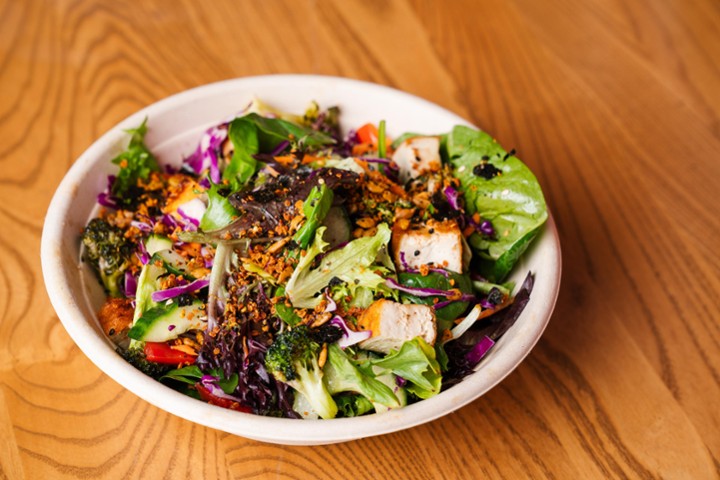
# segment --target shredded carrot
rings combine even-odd
[[[285,155],[283,156],[278,156],[274,157],[277,162],[281,164],[286,166],[290,165],[294,162],[295,158],[294,156],[290,155]]]

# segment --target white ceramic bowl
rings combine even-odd
[[[85,354],[104,372],[124,387],[157,407],[190,421],[245,437],[269,442],[294,445],[310,445],[332,443],[389,433],[431,421],[458,409],[482,395],[502,380],[521,362],[538,340],[549,321],[559,289],[561,262],[557,233],[552,218],[516,270],[516,280],[520,282],[529,269],[536,274],[535,285],[529,304],[514,326],[502,337],[474,373],[452,388],[430,399],[387,413],[333,420],[299,420],[272,418],[237,412],[210,405],[183,395],[139,372],[121,358],[101,330],[95,315],[103,300],[102,292],[92,276],[86,285],[83,265],[79,257],[79,234],[96,206],[96,195],[104,189],[107,175],[117,169],[109,161],[126,146],[129,137],[122,130],[137,126],[147,116],[150,129],[145,141],[164,163],[179,164],[183,155],[192,153],[204,129],[238,112],[254,95],[281,110],[301,113],[312,99],[324,106],[338,105],[342,109],[342,125],[354,126],[386,119],[390,136],[410,131],[430,134],[449,131],[456,124],[469,124],[466,120],[423,99],[383,86],[342,78],[299,75],[279,75],[236,79],[196,88],[162,100],[132,115],[105,134],[81,155],[64,178],[52,199],[44,225],[41,254],[45,282],[53,306],[69,334]]]

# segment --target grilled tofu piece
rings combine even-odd
[[[440,141],[439,137],[431,136],[426,137],[414,137],[407,140],[400,145],[394,153],[392,159],[398,166],[399,170],[399,179],[403,184],[423,174],[439,171],[441,166],[441,160],[439,151],[440,145]]]
[[[391,245],[396,266],[401,269],[418,269],[425,265],[446,269],[458,273],[462,273],[469,263],[471,253],[455,220],[437,221],[430,220],[426,225],[414,226],[404,230],[396,226],[393,230]]]
[[[120,344],[127,339],[127,333],[131,326],[133,320],[134,308],[130,299],[124,298],[108,298],[98,313],[98,318],[101,326],[106,335],[116,344]]]
[[[372,332],[372,336],[360,343],[361,348],[377,352],[388,353],[392,350],[398,350],[404,342],[419,336],[423,338],[428,344],[433,345],[436,339],[437,333],[436,319],[434,309],[429,305],[403,304],[384,299],[376,301],[366,310],[358,321],[358,327],[363,330],[368,330]]]

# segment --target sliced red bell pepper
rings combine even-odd
[[[184,352],[173,349],[166,343],[156,342],[146,342],[144,348],[144,352],[147,360],[156,363],[176,365],[183,364],[194,364],[197,357]]]
[[[378,130],[376,126],[372,123],[368,123],[359,128],[356,133],[358,138],[361,143],[369,144],[377,146],[378,142]]]

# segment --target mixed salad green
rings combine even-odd
[[[466,377],[518,317],[528,302],[534,278],[530,272],[519,288],[506,281],[515,264],[548,218],[543,196],[535,176],[512,152],[506,152],[486,133],[460,125],[441,135],[404,134],[392,142],[384,125],[367,124],[342,135],[337,108],[322,110],[313,102],[304,115],[289,115],[255,101],[235,118],[208,129],[178,170],[161,164],[144,143],[148,122],[130,131],[129,148],[112,160],[119,168],[98,198],[99,211],[82,233],[83,258],[94,270],[108,297],[98,315],[104,331],[116,343],[119,354],[143,372],[184,393],[222,407],[258,414],[296,418],[350,417],[397,408],[438,394]]]

